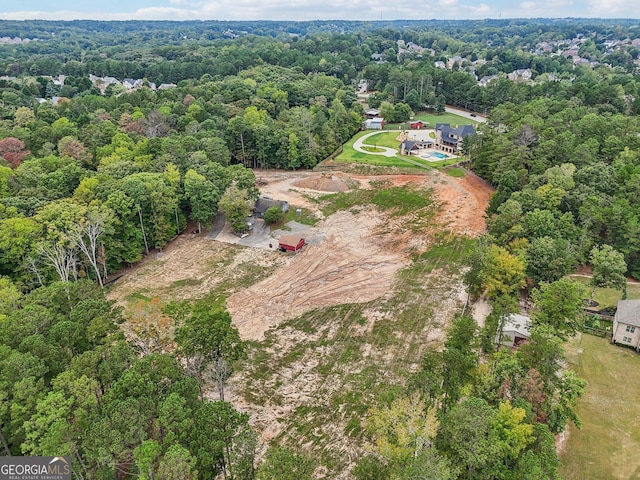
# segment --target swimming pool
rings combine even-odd
[[[420,158],[421,158],[434,161],[435,160],[442,160],[450,158],[448,155],[438,152],[432,152],[420,155],[419,154]]]

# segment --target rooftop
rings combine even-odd
[[[617,305],[617,309],[615,317],[618,322],[626,324],[640,327],[640,300],[620,300]]]

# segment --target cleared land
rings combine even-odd
[[[583,334],[571,343],[568,348],[568,358],[571,366],[578,375],[586,379],[588,383],[586,394],[580,401],[577,411],[583,422],[582,430],[571,426],[561,454],[562,474],[566,480],[636,479],[640,477],[640,458],[637,454],[640,448],[640,436],[638,428],[640,421],[640,356],[628,349],[611,345],[606,339]]]
[[[159,255],[134,268],[110,289],[109,296],[126,307],[158,296],[166,301],[175,298],[205,298],[218,305],[225,301],[242,336],[250,340],[249,357],[238,366],[226,393],[227,399],[251,415],[250,420],[263,439],[300,446],[320,462],[315,474],[320,478],[349,478],[348,470],[366,450],[361,422],[367,410],[377,401],[389,398],[402,388],[410,374],[418,369],[424,351],[441,347],[447,325],[461,308],[466,297],[460,277],[461,259],[471,243],[471,239],[485,231],[483,213],[492,190],[478,178],[468,174],[459,179],[435,172],[423,175],[362,175],[334,172],[330,175],[311,172],[256,172],[263,193],[304,209],[306,220],[318,219],[316,225],[288,224],[295,233],[307,231],[311,244],[297,255],[222,243],[202,235],[183,234]]]

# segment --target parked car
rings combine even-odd
[[[470,115],[471,117],[475,117],[478,116],[474,113],[471,113]]]

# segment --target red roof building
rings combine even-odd
[[[279,240],[279,246],[280,250],[285,251],[289,251],[296,252],[300,250],[305,244],[305,239],[299,236],[293,235],[283,235]]]

